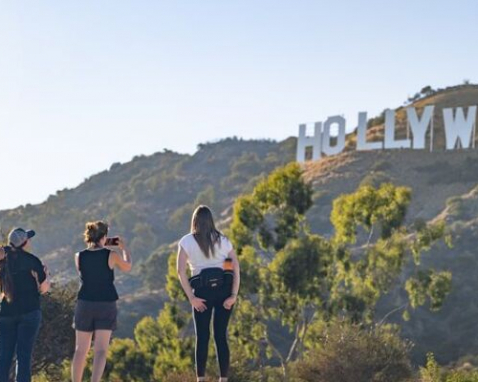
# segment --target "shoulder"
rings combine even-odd
[[[195,241],[194,236],[191,232],[190,234],[184,235],[179,241],[179,246],[183,247],[185,249],[190,245],[192,241]]]
[[[221,245],[225,245],[227,249],[228,248],[232,249],[233,246],[231,242],[227,236],[221,233],[221,237],[220,235],[221,241]]]
[[[41,260],[37,256],[33,254],[28,252],[24,252],[23,255],[25,259],[31,263],[36,264],[34,265],[42,264]]]
[[[32,269],[38,272],[38,271],[43,269],[43,264],[41,260],[35,255],[31,253],[27,252],[23,252],[22,257],[24,266],[25,266],[30,269]]]

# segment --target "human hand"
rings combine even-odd
[[[32,276],[35,280],[37,284],[38,289],[40,289],[41,283],[40,285],[38,274],[37,272],[32,270],[31,273]],[[47,279],[50,277],[49,271],[47,266],[45,265],[44,264],[43,269]]]
[[[118,237],[118,242],[117,247],[121,249],[122,250],[124,250],[126,246],[125,240],[122,237]]]
[[[225,309],[230,310],[231,310],[233,306],[234,306],[237,301],[237,296],[231,296],[225,300],[223,305]]]
[[[4,260],[6,256],[6,252],[4,247],[0,247],[0,261]]]
[[[190,302],[191,304],[195,310],[202,313],[203,312],[207,310],[206,300],[196,297],[195,297],[190,300]]]

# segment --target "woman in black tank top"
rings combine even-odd
[[[110,247],[107,239],[108,225],[100,221],[87,223],[84,235],[87,248],[76,254],[75,259],[76,267],[80,275],[81,285],[79,292],[75,311],[74,324],[76,331],[76,349],[72,364],[72,382],[81,382],[89,349],[94,334],[94,357],[92,377],[92,382],[100,382],[106,363],[106,357],[112,332],[116,329],[117,321],[117,310],[116,303],[118,296],[114,283],[114,268],[116,267],[125,272],[129,272],[132,267],[131,255],[124,242],[121,238],[115,238],[114,247]]]

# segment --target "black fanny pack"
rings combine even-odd
[[[220,288],[226,285],[231,285],[233,280],[233,271],[225,271],[221,268],[208,268],[201,271],[198,275],[194,276],[189,279],[190,284],[193,289],[204,288],[215,289]]]

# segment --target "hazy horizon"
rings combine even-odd
[[[478,35],[478,3],[468,0],[452,3],[444,0],[418,3],[410,0],[392,1],[385,8],[382,1],[271,1],[234,0],[226,3],[211,0],[171,2],[149,0],[112,2],[9,2],[0,0],[0,139],[4,161],[3,176],[16,187],[5,187],[1,192],[0,209],[41,202],[58,190],[75,187],[88,177],[109,168],[113,163],[130,161],[135,155],[149,155],[167,148],[176,152],[192,154],[198,144],[236,136],[246,139],[282,139],[297,135],[299,123],[323,120],[332,115],[345,114],[350,128],[355,126],[358,111],[367,111],[371,118],[387,107],[394,108],[425,86],[441,88],[462,83],[465,79],[478,83],[476,68],[478,52],[470,47],[467,36]]]

